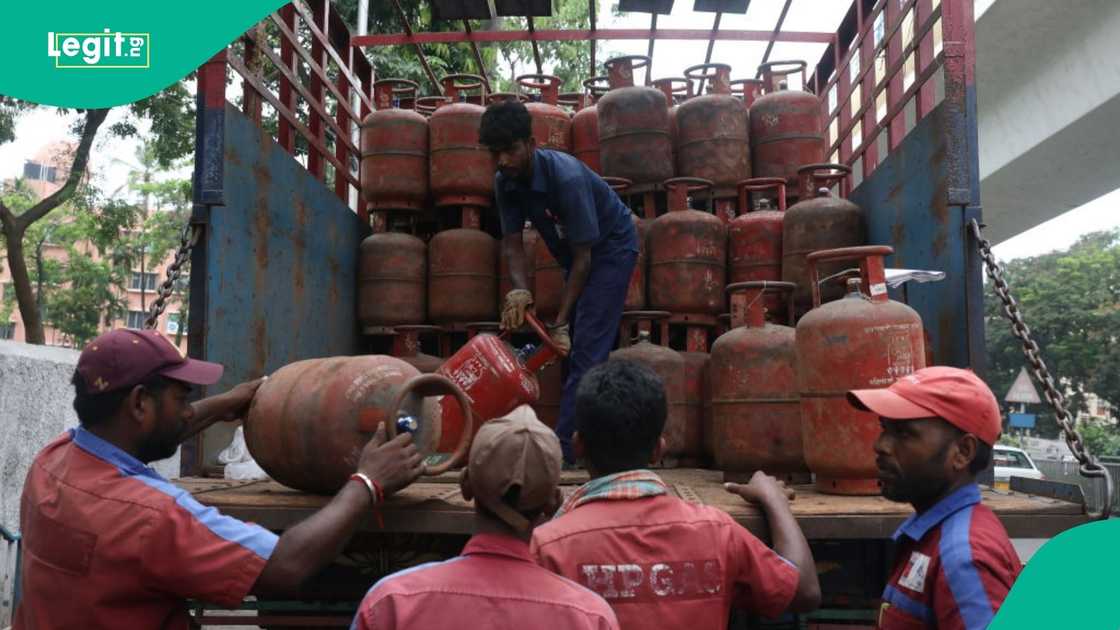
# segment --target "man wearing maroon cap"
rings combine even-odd
[[[941,366],[922,369],[898,380],[887,389],[853,390],[847,395],[852,406],[880,415],[882,433],[874,445],[883,495],[890,500],[912,503],[916,512],[892,535],[898,546],[895,565],[882,597],[878,627],[886,630],[925,628],[979,630],[988,626],[1020,571],[1020,562],[1001,523],[989,508],[983,506],[974,476],[989,465],[994,444],[1002,430],[998,403],[988,387],[971,371]]]
[[[67,628],[189,628],[186,598],[199,599],[233,608],[249,593],[272,596],[296,595],[302,582],[335,558],[373,502],[413,481],[424,468],[407,432],[387,443],[382,426],[362,453],[355,476],[322,510],[278,537],[273,533],[203,507],[189,493],[171,484],[145,464],[171,455],[192,428],[215,418],[232,420],[243,415],[262,379],[241,384],[228,392],[193,403],[188,402],[191,385],[212,385],[222,376],[223,366],[186,358],[159,332],[118,329],[99,336],[82,351],[73,378],[76,394],[73,404],[81,424],[47,445],[32,462],[22,494],[20,524],[24,534],[23,597],[14,617],[14,629]]]
[[[487,422],[478,431],[470,450],[468,467],[459,479],[463,498],[475,501],[476,531],[459,556],[448,561],[425,564],[390,575],[374,585],[362,601],[352,626],[355,630],[390,630],[410,628],[503,629],[561,628],[567,630],[618,630],[618,623],[609,605],[592,591],[536,565],[530,556],[528,540],[535,526],[544,521],[560,503],[559,483],[562,455],[559,438],[524,405],[507,416]]]

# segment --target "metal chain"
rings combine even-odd
[[[982,236],[982,228],[976,219],[970,219],[969,227],[977,243],[989,277],[992,281],[994,290],[1001,301],[1003,314],[1010,321],[1013,335],[1021,341],[1023,350],[1036,381],[1042,385],[1044,396],[1054,412],[1067,445],[1080,464],[1080,474],[1087,478],[1103,478],[1105,483],[1106,499],[1099,513],[1089,512],[1090,517],[1104,519],[1110,516],[1112,508],[1113,480],[1108,470],[1100,464],[1088,450],[1075,426],[1074,420],[1066,405],[1065,398],[1041,356],[1039,346],[1032,338],[1030,329],[1025,322],[1017,302],[1012,295],[1003,273],[1003,269],[993,254],[991,243]]]
[[[167,277],[157,290],[158,295],[150,307],[148,317],[144,325],[145,329],[155,329],[158,323],[158,318],[162,315],[171,296],[182,272],[182,268],[188,261],[192,250],[201,234],[201,225],[192,225],[188,219],[181,233],[180,244],[174,259],[167,269]]]

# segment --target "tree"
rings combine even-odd
[[[1005,275],[1048,366],[1066,392],[1071,413],[1085,409],[1085,394],[1092,393],[1114,403],[1120,402],[1120,378],[1117,367],[1120,355],[1120,230],[1087,234],[1067,250],[1011,261],[1005,265]],[[989,381],[998,398],[1002,397],[1025,362],[1020,342],[1012,336],[1007,320],[1002,316],[1000,303],[989,282],[987,289],[985,311]],[[1057,436],[1058,429],[1052,413],[1040,409],[1038,431],[1045,437]]]

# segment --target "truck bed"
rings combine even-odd
[[[810,540],[860,539],[887,539],[912,510],[908,505],[891,502],[879,496],[863,497],[828,495],[815,491],[812,486],[795,486],[796,497],[791,503],[795,517]],[[284,530],[308,516],[328,502],[329,497],[300,492],[271,481],[238,481],[193,477],[174,480],[176,484],[192,493],[202,504],[215,507],[224,513],[276,531]],[[424,479],[388,499],[382,510],[384,529],[371,516],[361,528],[371,531],[410,533],[471,534],[473,530],[473,506],[460,495],[457,472]],[[1088,520],[1081,505],[1054,499],[983,487],[983,502],[999,516],[1012,538],[1048,538]],[[769,536],[760,510],[725,491],[722,486],[722,473],[712,470],[684,468],[659,470],[661,476],[682,499],[720,508],[761,538]],[[567,495],[588,478],[585,472],[576,471],[563,473],[562,484]]]

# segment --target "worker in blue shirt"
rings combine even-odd
[[[533,305],[533,295],[527,281],[527,265],[531,253],[525,251],[522,232],[526,219],[531,222],[567,277],[556,320],[546,323],[553,341],[569,351],[568,375],[564,384],[557,430],[567,463],[572,463],[571,438],[574,428],[574,394],[585,371],[606,360],[615,343],[630,278],[638,255],[637,235],[629,210],[607,183],[579,160],[562,152],[539,148],[531,132],[531,116],[524,105],[514,100],[491,104],[480,121],[479,142],[491,150],[496,161],[495,192],[503,236],[501,249],[509,268],[513,289],[505,296],[502,312],[502,329],[516,329],[523,324],[525,312]]]

